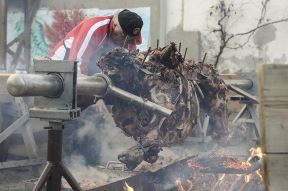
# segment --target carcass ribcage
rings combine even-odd
[[[104,56],[98,63],[104,74],[108,75],[111,79],[114,85],[136,95],[174,111],[170,117],[165,117],[157,112],[148,110],[138,105],[124,101],[116,97],[112,97],[106,98],[106,101],[113,106],[112,113],[116,125],[124,131],[127,136],[131,136],[141,144],[141,147],[149,148],[149,144],[153,149],[147,149],[147,152],[143,160],[150,162],[157,160],[157,147],[167,146],[180,142],[193,134],[193,129],[198,126],[199,128],[201,113],[206,113],[210,116],[212,127],[210,131],[218,135],[223,134],[227,134],[228,123],[227,116],[227,100],[226,96],[227,90],[226,86],[212,66],[191,61],[185,61],[181,55],[177,50],[175,44],[171,43],[163,48],[154,49],[148,53],[131,52],[121,48],[115,49]],[[142,161],[138,158],[133,156],[137,161]],[[149,159],[148,153],[153,153]],[[138,156],[139,151],[133,153]],[[131,166],[137,165],[137,162]]]
[[[100,68],[110,77],[114,85],[136,95],[170,109],[174,111],[172,115],[167,118],[156,112],[150,111],[139,106],[133,103],[128,103],[117,98],[113,98],[111,103],[113,106],[112,114],[117,126],[121,128],[128,136],[132,136],[136,140],[142,139],[143,142],[159,141],[159,145],[169,145],[180,141],[186,138],[190,133],[192,128],[197,123],[195,112],[199,109],[195,99],[194,88],[184,77],[177,68],[170,68],[161,62],[161,51],[157,52],[151,52],[145,63],[141,63],[141,57],[143,58],[145,54],[137,53],[130,53],[124,49],[117,49],[103,57],[99,63]],[[165,56],[165,61],[168,61]]]

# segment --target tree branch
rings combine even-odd
[[[264,0],[262,3],[262,7],[260,16],[258,20],[258,22],[256,26],[256,27],[260,27],[259,26],[263,21],[266,15],[267,6],[270,0]],[[242,48],[248,44],[251,38],[255,32],[256,31],[250,33],[250,34],[244,43],[238,45],[234,47],[231,47],[227,46],[226,48],[230,49],[234,49],[235,50],[241,48]]]
[[[288,22],[288,18],[283,18],[285,19],[282,19],[266,23],[252,29],[246,32],[234,34],[234,37],[246,35],[256,31],[257,30],[266,26],[273,24],[275,24],[283,22]]]

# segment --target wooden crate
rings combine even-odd
[[[264,161],[264,165],[266,189],[270,191],[277,191],[288,190],[288,65],[259,65],[258,69],[259,89],[259,96],[260,106],[259,110],[260,122],[261,143],[262,149],[265,155]]]
[[[288,65],[260,65],[258,70],[259,82],[259,90],[260,110],[259,110],[262,140],[262,147],[265,153],[288,153]]]
[[[266,189],[270,191],[283,191],[288,190],[288,154],[266,154],[265,159],[265,176],[266,182],[265,180],[266,185]]]

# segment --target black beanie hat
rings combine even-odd
[[[123,9],[118,15],[118,20],[121,27],[124,33],[125,34],[129,36],[136,36],[140,35],[141,29],[143,25],[143,22],[141,17],[137,14],[126,9]]]

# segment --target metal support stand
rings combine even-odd
[[[45,185],[46,182],[46,191],[61,191],[61,180],[62,176],[64,177],[74,191],[80,191],[82,190],[73,176],[65,166],[63,165],[62,160],[62,133],[64,126],[62,121],[50,121],[49,123],[48,138],[47,161],[47,163],[38,181],[33,190],[34,191],[41,191]]]
[[[245,104],[237,115],[233,120],[232,123],[235,124],[238,122],[241,123],[248,123],[253,124],[253,127],[255,135],[257,139],[256,142],[257,145],[259,145],[260,138],[259,129],[259,120],[256,113],[254,107],[253,109],[254,104],[250,102],[246,102]],[[250,115],[251,119],[243,118],[242,117],[245,113],[246,112]]]

